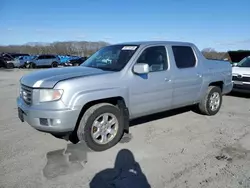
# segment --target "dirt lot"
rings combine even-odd
[[[118,145],[111,149],[101,153],[91,152],[87,150],[84,144],[73,145],[63,140],[57,139],[48,134],[39,132],[35,130],[25,123],[21,123],[17,117],[16,100],[18,93],[18,81],[22,75],[28,72],[23,70],[0,70],[0,187],[32,188],[50,188],[55,187],[66,188],[83,188],[91,186],[103,187],[104,183],[100,176],[105,177],[111,183],[118,185],[126,185],[130,187],[141,187],[138,185],[149,183],[151,187],[162,188],[196,188],[207,187],[211,188],[242,187],[250,187],[250,99],[245,96],[224,96],[222,110],[216,116],[208,117],[197,114],[185,108],[140,119],[131,123],[131,135],[126,135]]]

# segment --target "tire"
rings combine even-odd
[[[7,69],[14,69],[14,64],[12,63],[7,63],[6,66]]]
[[[24,63],[22,68],[29,68],[30,64],[29,66],[29,63],[26,62]]]
[[[5,65],[5,61],[4,60],[0,60],[0,68],[3,67],[7,66]]]
[[[33,69],[37,67],[35,63],[31,62],[30,64],[29,62],[29,68],[32,68]]]
[[[205,115],[211,116],[216,115],[219,111],[221,107],[222,101],[222,93],[220,88],[216,86],[209,86],[205,95],[199,104],[198,103],[198,108],[201,113]],[[217,108],[212,109],[210,105],[213,99],[210,97],[215,96],[218,98],[214,99],[214,101],[216,101],[213,106]]]
[[[119,142],[123,135],[124,129],[124,121],[119,108],[111,104],[107,103],[102,103],[91,106],[84,114],[80,122],[79,126],[77,130],[77,136],[80,142],[81,140],[85,141],[87,146],[92,150],[95,151],[103,151],[108,149],[114,146]],[[94,137],[96,136],[92,136],[94,128],[98,130],[99,129],[100,131],[104,131],[107,137],[107,132],[100,127],[100,128],[96,128],[93,124],[96,120],[97,118],[101,116],[106,113],[108,113],[114,117],[113,119],[117,118],[116,119],[117,124],[114,124],[114,127],[116,127],[115,135],[113,135],[113,138],[106,143],[100,143],[103,137],[102,133],[98,133],[100,134],[99,139],[101,136],[101,140],[97,140],[97,136],[95,141]],[[97,125],[101,125],[99,122]],[[108,127],[108,123],[106,126]]]
[[[51,65],[52,68],[58,67],[58,63],[57,62],[53,62]]]

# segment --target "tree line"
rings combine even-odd
[[[62,42],[44,43],[29,43],[22,45],[16,45],[0,46],[0,53],[27,53],[31,55],[44,54],[70,55],[74,55],[83,57],[85,56],[89,56],[101,48],[105,46],[109,45],[109,43],[101,41],[99,42],[94,42],[82,41],[78,42],[74,41],[70,41],[66,42]],[[226,59],[230,60],[230,58],[227,52],[219,52],[214,49],[210,48],[206,48],[201,51],[204,56],[208,59],[213,59],[222,60]]]
[[[0,53],[26,53],[31,55],[46,54],[69,55],[71,55],[82,56],[82,57],[91,55],[99,49],[109,44],[105,42],[93,42],[83,41],[79,42],[69,41],[67,42],[57,42],[46,44],[48,43],[29,43],[22,45],[16,45],[0,46]]]

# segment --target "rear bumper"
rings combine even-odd
[[[24,121],[34,128],[40,131],[50,133],[57,135],[62,135],[73,131],[75,127],[80,111],[79,110],[65,109],[51,110],[34,108],[34,107],[26,105],[23,100],[19,97],[17,99],[17,103],[18,109],[21,109],[22,116]]]

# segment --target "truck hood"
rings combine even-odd
[[[233,67],[232,69],[232,73],[235,74],[239,74],[244,75],[242,74],[246,75],[250,75],[250,68],[246,67]]]
[[[35,71],[24,76],[20,79],[21,84],[34,88],[52,88],[60,81],[80,77],[96,75],[111,73],[111,71],[104,71],[100,69],[86,67],[80,66],[76,66],[78,67],[73,67],[53,68],[39,71]]]

